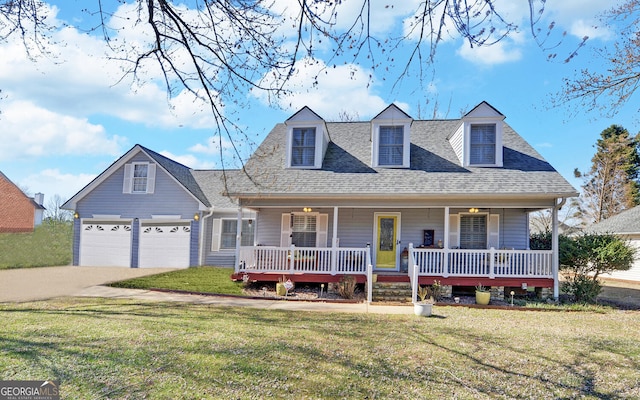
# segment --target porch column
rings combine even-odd
[[[447,205],[444,209],[445,210],[444,217],[444,232],[443,245],[444,249],[443,260],[443,277],[447,278],[449,275],[449,252],[450,246],[449,242],[450,220],[450,209]]]
[[[554,283],[553,292],[553,296],[556,301],[559,297],[559,250],[558,227],[558,209],[564,204],[564,200],[563,202],[554,206],[552,210],[552,271]],[[554,204],[558,201],[554,200]]]
[[[332,243],[331,266],[331,274],[335,276],[337,269],[337,257],[338,239],[337,235],[338,223],[338,207],[335,205],[333,213],[333,230]]]
[[[240,249],[241,243],[242,221],[242,208],[243,207],[239,206],[237,216],[237,223],[236,246],[235,253],[234,270],[236,273],[239,272],[239,267]]]

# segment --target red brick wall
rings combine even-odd
[[[0,176],[0,232],[31,232],[34,228],[34,213],[35,209],[33,204],[29,198],[18,188],[12,183]]]

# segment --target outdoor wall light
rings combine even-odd
[[[472,213],[477,213],[480,211],[478,210],[480,209],[476,208],[473,207],[469,209],[469,212]]]
[[[308,207],[304,207],[303,210],[305,212],[312,212],[312,208]]]
[[[199,214],[197,213],[195,213],[193,219],[196,221],[198,221],[200,218]]]
[[[73,216],[76,220],[77,218],[78,220],[79,216],[78,212],[74,212]]]

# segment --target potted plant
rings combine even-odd
[[[490,297],[491,295],[489,289],[485,287],[481,284],[480,283],[474,288],[476,289],[475,293],[476,297],[476,303],[482,305],[488,305],[490,301]]]
[[[420,316],[430,316],[432,313],[432,307],[435,301],[431,295],[431,291],[429,287],[425,286],[418,286],[418,295],[420,298],[420,302],[414,303],[414,314]]]

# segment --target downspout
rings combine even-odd
[[[204,239],[206,235],[205,225],[205,220],[213,215],[214,209],[213,206],[209,208],[208,214],[204,215],[200,220],[200,229],[199,252],[199,263],[201,267],[204,263]]]
[[[561,198],[561,201],[554,206],[552,212],[552,258],[554,287],[553,288],[554,293],[553,294],[555,300],[557,301],[559,297],[559,250],[558,227],[558,211],[563,207],[566,202],[566,198]],[[553,202],[557,202],[557,200]]]

